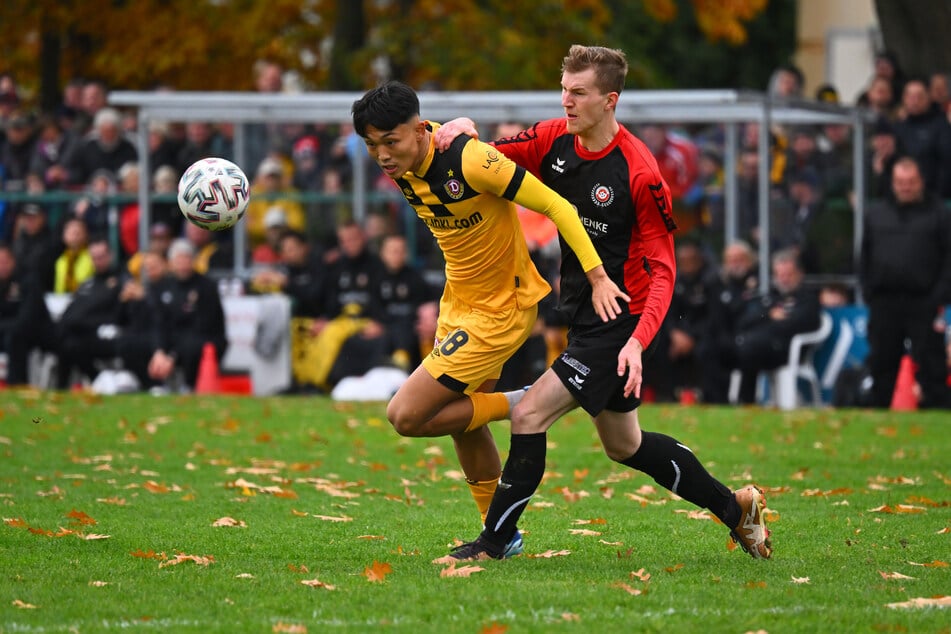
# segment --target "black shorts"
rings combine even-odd
[[[622,315],[609,323],[590,326],[572,326],[569,331],[567,348],[551,367],[571,394],[589,415],[596,416],[603,410],[625,413],[636,409],[642,401],[632,395],[625,397],[623,393],[627,376],[617,376],[617,356],[632,334],[640,316]]]

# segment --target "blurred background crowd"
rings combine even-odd
[[[178,178],[192,162],[207,155],[234,159],[234,123],[150,121],[148,127],[151,196],[147,246],[140,245],[139,158],[134,139],[138,113],[108,106],[109,85],[77,78],[66,83],[61,104],[41,112],[22,100],[13,74],[0,77],[0,185],[22,197],[0,203],[0,339],[7,356],[6,383],[27,383],[29,351],[41,349],[57,357],[55,387],[93,380],[99,370],[118,359],[135,375],[141,389],[168,389],[173,375],[182,389],[193,388],[204,343],[213,343],[220,359],[227,347],[220,300],[228,295],[282,293],[292,299],[293,391],[329,391],[337,381],[381,364],[411,369],[432,344],[442,268],[438,249],[391,182],[369,163],[370,189],[376,196],[365,218],[355,219],[349,203],[354,160],[362,160],[364,146],[348,124],[245,123],[245,169],[252,182],[251,204],[238,230],[246,231],[245,275],[234,276],[235,244],[232,232],[210,233],[185,222],[174,199]],[[646,371],[646,400],[727,402],[729,373],[738,369],[744,376],[736,401],[753,402],[756,373],[784,363],[792,335],[816,329],[821,308],[848,305],[883,292],[871,247],[855,252],[852,127],[845,124],[770,127],[768,156],[759,155],[757,123],[743,125],[736,166],[724,164],[724,127],[626,123],[652,150],[672,191],[677,224],[677,278],[673,304]],[[916,202],[936,201],[946,217],[944,201],[951,197],[951,96],[948,73],[938,69],[927,77],[906,77],[893,54],[881,53],[857,103],[842,104],[835,86],[823,85],[807,96],[802,72],[792,64],[776,68],[765,91],[777,100],[805,100],[860,107],[868,111],[867,144],[862,150],[869,202],[895,205],[893,169],[900,157],[913,157],[920,182]],[[536,334],[506,370],[503,387],[530,383],[562,349],[565,326],[551,305],[541,315]],[[557,290],[558,242],[553,226],[544,217],[522,209],[523,229],[539,268]],[[738,186],[737,240],[724,243],[724,176],[735,168]],[[257,92],[284,93],[285,68],[264,60],[253,68]],[[759,230],[759,170],[764,161],[769,172],[770,222],[767,236]],[[946,304],[949,271],[939,256],[927,281],[935,302]],[[769,292],[762,292],[756,256],[763,240],[773,252]],[[524,120],[482,130],[485,140],[517,133],[532,123]],[[71,299],[62,314],[51,314],[43,297],[67,293]],[[922,245],[907,241],[895,258],[917,258]],[[925,402],[946,406],[946,396],[930,387]],[[941,344],[941,370],[946,377],[950,352]]]

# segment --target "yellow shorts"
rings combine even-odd
[[[490,313],[458,302],[442,301],[440,307],[440,313],[436,335],[438,343],[430,353],[423,359],[422,364],[435,379],[445,386],[458,392],[469,393],[476,391],[485,381],[499,378],[504,364],[519,348],[530,335],[537,317],[537,305],[523,310],[514,307],[510,310]]]

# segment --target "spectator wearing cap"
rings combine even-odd
[[[21,267],[31,272],[43,292],[52,292],[54,284],[54,274],[56,257],[51,229],[49,225],[46,211],[41,205],[29,203],[22,207],[17,217],[12,244],[14,254]]]
[[[302,206],[296,198],[297,192],[294,188],[287,185],[285,180],[287,173],[286,167],[280,159],[273,157],[266,157],[259,166],[251,188],[251,197],[245,217],[249,241],[252,249],[265,242],[265,217],[271,209],[278,208],[284,211],[288,227],[297,231],[304,231],[306,224],[306,217]]]
[[[154,381],[168,381],[176,368],[181,368],[186,388],[194,390],[204,346],[209,342],[213,345],[219,362],[229,345],[225,335],[225,318],[217,283],[194,269],[195,248],[187,239],[176,239],[169,248],[168,257],[170,274],[156,289],[155,326],[153,336],[153,353],[148,365],[148,374]]]
[[[123,164],[137,161],[137,152],[133,144],[122,135],[120,114],[112,108],[103,108],[95,114],[92,132],[72,149],[64,159],[64,163],[68,176],[68,185],[86,185],[97,170],[104,169],[116,174]]]
[[[273,265],[280,261],[279,253],[281,236],[288,230],[287,217],[283,209],[279,207],[273,207],[267,211],[264,219],[265,233],[265,241],[253,249],[251,257],[252,263],[258,265]]]
[[[31,117],[26,112],[14,112],[6,122],[6,139],[0,139],[0,168],[2,168],[4,189],[8,191],[21,191],[25,189],[25,182],[29,169],[35,143],[34,128]]]

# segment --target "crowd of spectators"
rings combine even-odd
[[[167,281],[185,279],[170,257],[188,252],[189,272],[215,281],[234,267],[234,243],[228,234],[211,234],[185,222],[173,198],[178,178],[191,162],[207,155],[234,159],[233,123],[149,121],[149,179],[153,191],[147,249],[139,245],[139,152],[131,140],[137,113],[109,108],[105,83],[75,79],[64,87],[62,105],[52,112],[34,113],[20,97],[13,76],[0,74],[0,189],[30,197],[0,203],[0,254],[17,264],[0,282],[5,293],[15,279],[21,301],[48,293],[72,293],[75,299],[104,285],[109,317],[96,317],[124,333],[93,354],[81,336],[72,334],[69,311],[49,330],[55,335],[18,339],[61,355],[60,385],[78,374],[89,376],[104,360],[123,358],[144,386],[160,386],[170,377],[169,361],[184,372],[186,384],[194,382],[195,350],[170,352],[161,337],[161,311],[127,310],[130,301],[159,303]],[[771,126],[768,157],[759,156],[757,123],[742,125],[736,166],[724,164],[724,127],[625,123],[650,146],[673,193],[678,232],[678,274],[674,301],[647,372],[647,394],[659,400],[675,400],[686,392],[710,403],[726,400],[725,374],[708,368],[752,369],[744,324],[769,320],[777,303],[792,311],[791,292],[776,273],[791,263],[796,291],[854,301],[859,291],[854,244],[852,129],[847,125]],[[386,177],[371,178],[372,191],[397,194],[373,206],[363,225],[354,223],[347,203],[353,157],[364,151],[351,126],[270,122],[245,124],[246,171],[252,178],[252,201],[246,215],[248,277],[240,282],[241,293],[281,292],[291,297],[294,389],[327,390],[341,377],[381,362],[410,368],[425,352],[440,286],[438,252]],[[872,113],[864,166],[870,200],[887,199],[892,195],[891,170],[900,156],[912,156],[920,166],[926,190],[940,199],[951,199],[951,113],[948,74],[937,72],[926,78],[905,77],[893,55],[882,53],[857,103]],[[517,359],[512,382],[524,381],[557,353],[565,333],[556,314],[544,309],[527,359]],[[529,213],[523,222],[536,262],[557,289],[557,239]],[[803,75],[794,65],[777,68],[766,89],[773,99],[805,100]],[[725,244],[725,170],[737,169],[737,239]],[[774,262],[771,291],[761,294],[755,255],[762,240],[782,258]],[[8,355],[8,382],[24,378],[21,353],[9,350],[18,332],[4,314],[2,344]],[[254,69],[257,91],[282,93],[282,68],[263,61]],[[771,217],[768,236],[759,230],[759,169],[767,160]],[[220,291],[234,292],[233,285],[203,284],[202,300],[221,307]],[[815,101],[842,103],[833,85],[818,88]],[[769,346],[788,347],[788,339],[769,336]],[[93,255],[107,247],[108,266]],[[213,341],[220,358],[228,341]],[[143,268],[156,282],[141,284]],[[502,125],[498,137],[519,130]],[[798,304],[811,304],[799,293]],[[161,351],[165,362],[151,359]]]

